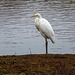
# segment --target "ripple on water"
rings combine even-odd
[[[55,45],[54,43],[53,45],[49,39],[49,53],[75,53],[74,48],[75,50],[75,16],[74,18],[75,12],[75,6],[74,2],[70,2],[69,0],[49,0],[51,1],[47,0],[18,0],[14,1],[16,0],[11,1],[7,0],[6,1],[2,0],[0,0],[0,55],[5,55],[5,54],[9,55],[10,54],[14,54],[16,50],[17,54],[28,54],[29,52],[29,50],[30,48],[33,54],[36,53],[45,53],[45,42],[43,37],[41,37],[40,33],[37,31],[34,25],[34,19],[36,18],[31,18],[29,17],[36,13],[37,13],[37,12],[42,14],[42,16],[46,18],[51,24],[55,32],[56,41]]]

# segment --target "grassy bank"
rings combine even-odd
[[[14,56],[0,56],[0,75],[75,75],[75,54],[64,54],[66,55],[62,54],[49,54],[47,55],[43,54],[39,54],[37,55],[28,55]]]

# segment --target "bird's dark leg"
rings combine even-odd
[[[48,44],[47,39],[45,39],[46,45],[46,54],[48,54]]]

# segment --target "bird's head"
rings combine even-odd
[[[31,17],[36,17],[41,18],[41,15],[38,13],[30,17],[33,18]]]

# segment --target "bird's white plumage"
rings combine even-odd
[[[37,17],[35,20],[35,26],[41,34],[45,39],[46,45],[46,54],[48,54],[47,48],[49,47],[47,47],[48,45],[47,39],[49,39],[53,42],[51,43],[55,43],[54,31],[53,30],[51,25],[46,19],[42,18],[42,16],[41,15],[37,13],[38,14],[36,14],[30,17]]]
[[[39,14],[39,17],[37,16],[37,18],[35,19],[35,25],[39,32],[41,33],[41,34],[45,39],[50,39],[52,41],[52,43],[55,43],[55,39],[54,39],[54,32],[51,25],[47,20],[41,17]],[[38,15],[38,14],[37,14]]]

